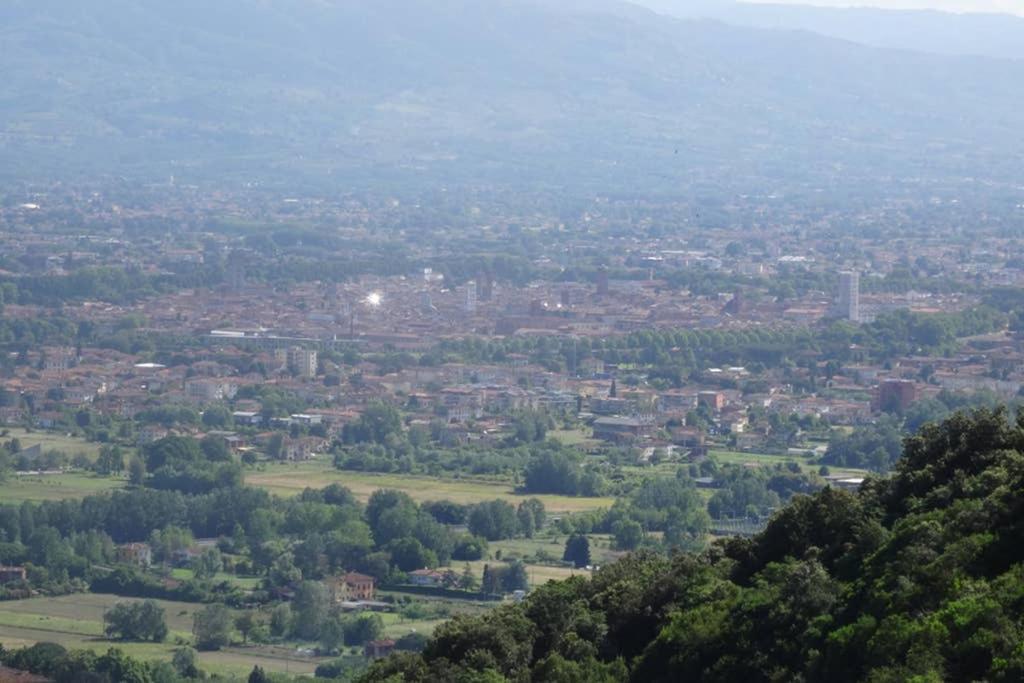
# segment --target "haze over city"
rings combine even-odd
[[[921,683],[1024,680],[1024,143],[1024,23],[1022,2],[881,1],[858,7],[681,0],[6,0],[0,4],[0,600],[0,683],[299,683],[313,679],[351,683]]]

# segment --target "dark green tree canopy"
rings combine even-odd
[[[394,676],[413,683],[438,680],[621,681],[837,681],[1024,681],[1024,600],[1024,443],[1024,420],[1012,422],[1003,410],[982,410],[970,415],[958,414],[908,440],[891,479],[871,479],[856,493],[827,488],[812,496],[798,495],[772,518],[765,531],[754,538],[721,540],[699,554],[681,553],[671,559],[641,551],[596,572],[591,579],[576,578],[538,588],[524,602],[479,618],[460,617],[441,627],[422,653],[375,663],[361,680],[367,683]],[[681,505],[689,494],[653,484],[631,502],[654,511],[662,504]],[[582,542],[571,536],[565,554]],[[484,585],[498,584],[487,569]]]

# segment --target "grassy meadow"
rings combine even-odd
[[[38,502],[77,499],[124,487],[126,482],[123,478],[99,476],[88,472],[64,472],[57,474],[24,475],[10,474],[4,481],[0,481],[0,501],[7,503]]]
[[[416,475],[366,473],[336,470],[326,459],[301,463],[267,463],[258,471],[249,471],[246,476],[246,483],[282,496],[296,495],[306,488],[322,488],[335,482],[349,488],[360,500],[367,501],[373,492],[382,489],[392,489],[405,492],[418,502],[433,501],[445,499],[462,504],[470,504],[502,498],[515,505],[528,498],[535,497],[543,501],[549,513],[562,514],[610,507],[614,502],[614,498],[582,498],[552,495],[525,495],[517,493],[511,483],[470,478],[453,479]]]
[[[157,601],[165,610],[167,623],[171,633],[165,643],[125,643],[107,640],[103,635],[103,613],[122,599],[111,595],[78,594],[53,598],[38,598],[0,603],[0,642],[9,649],[41,642],[55,642],[71,649],[87,649],[102,653],[112,647],[120,648],[133,657],[146,660],[170,660],[174,649],[181,643],[191,641],[192,615],[205,606],[199,604]],[[233,647],[217,652],[199,653],[199,667],[211,673],[245,675],[256,665],[269,671],[311,674],[321,660],[300,656],[291,648],[262,646],[258,647]]]

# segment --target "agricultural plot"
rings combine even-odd
[[[8,440],[16,437],[24,450],[39,445],[43,451],[57,450],[64,453],[71,457],[81,453],[94,460],[98,455],[100,450],[100,444],[89,442],[81,438],[64,434],[38,431],[28,431],[22,428],[14,428],[9,430],[9,434],[3,440]]]
[[[563,556],[566,538],[564,535],[546,535],[532,539],[515,539],[493,542],[489,546],[490,559],[477,561],[468,563],[472,572],[480,579],[486,564],[501,565],[505,560],[518,559],[524,560],[531,587],[541,586],[552,580],[562,580],[575,576],[589,576],[590,572],[571,567],[537,562],[537,557],[545,555],[557,564]],[[589,535],[592,561],[596,565],[607,564],[623,556],[623,552],[611,549],[611,536],[597,534]],[[454,561],[451,567],[459,573],[466,563]]]
[[[254,590],[259,588],[263,579],[256,577],[240,577],[230,573],[220,572],[214,576],[211,580],[216,583],[225,581],[243,590]],[[186,568],[176,568],[171,571],[171,577],[180,581],[187,581],[194,578],[194,574],[193,570]]]
[[[72,649],[85,649],[102,652],[116,646],[131,656],[146,660],[169,660],[178,643],[191,641],[192,615],[204,606],[188,603],[157,601],[165,610],[167,623],[172,632],[165,643],[124,643],[107,640],[103,636],[103,613],[122,599],[115,596],[86,594],[53,598],[38,598],[0,603],[0,643],[9,648],[29,645],[39,642],[55,642]],[[199,653],[199,667],[213,673],[245,675],[257,664],[268,671],[310,674],[321,661],[297,655],[292,648],[266,647],[232,647],[219,652]]]
[[[574,430],[556,430],[548,433],[548,438],[553,438],[565,445],[570,446],[588,447],[600,444],[599,440],[593,438],[589,429],[578,429]]]
[[[87,472],[63,472],[56,474],[38,474],[24,475],[10,474],[0,485],[0,500],[9,504],[30,501],[35,502],[77,499],[124,487],[126,483],[124,479],[98,476]]]
[[[391,620],[385,619],[385,637],[397,640],[402,637],[414,633],[418,633],[429,637],[437,627],[449,620],[447,619],[408,621]]]
[[[248,485],[263,488],[273,493],[284,496],[296,495],[306,488],[322,488],[335,482],[350,489],[359,499],[366,501],[375,490],[392,489],[405,492],[418,502],[433,501],[445,499],[462,504],[469,504],[498,499],[506,500],[514,505],[530,497],[535,497],[543,501],[549,513],[570,513],[610,507],[614,502],[614,498],[581,498],[551,495],[518,495],[510,483],[475,479],[453,479],[413,475],[385,474],[339,471],[325,460],[297,464],[269,464],[261,471],[248,473],[245,480]]]
[[[765,466],[773,466],[778,464],[795,463],[799,465],[804,472],[818,472],[820,465],[810,463],[807,458],[789,454],[779,455],[728,451],[724,450],[712,450],[710,456],[721,464],[731,464]],[[832,474],[852,477],[865,476],[867,471],[849,468],[830,468]]]

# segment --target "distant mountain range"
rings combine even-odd
[[[717,21],[673,19],[613,0],[177,0],[8,0],[0,5],[0,138],[1,176],[10,179],[89,178],[98,176],[271,184],[300,187],[418,188],[460,184],[634,192],[753,192],[800,191],[878,195],[899,187],[1014,188],[1024,147],[1024,62],[874,49],[811,33],[731,26]]]
[[[910,50],[949,55],[984,56],[1009,59],[1024,59],[1024,18],[1003,14],[958,14],[934,11],[890,10],[861,7],[835,8],[793,4],[757,4],[724,0],[632,0],[637,4],[667,15],[686,19],[702,18],[719,20],[733,25],[759,28],[808,31],[873,47]]]

